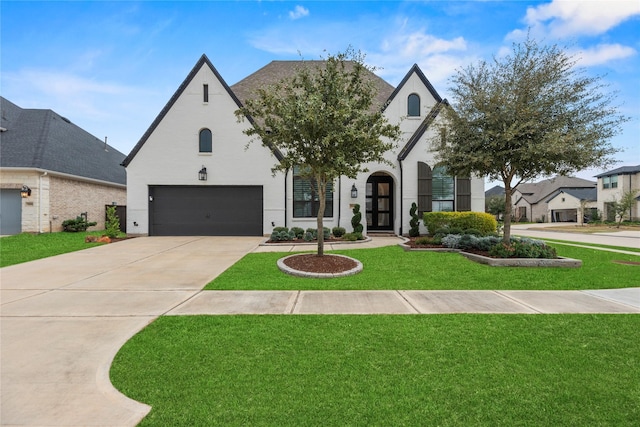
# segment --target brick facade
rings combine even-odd
[[[40,233],[62,231],[62,222],[67,219],[74,219],[82,213],[87,212],[88,220],[98,222],[91,230],[101,230],[105,228],[105,205],[110,205],[114,202],[118,205],[126,205],[126,190],[123,186],[109,185],[61,176],[55,174],[29,170],[13,170],[3,168],[0,172],[0,188],[7,189],[19,189],[26,185],[31,188],[32,192],[30,197],[22,199],[22,232]]]

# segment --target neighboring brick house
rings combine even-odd
[[[518,221],[553,222],[563,221],[563,218],[573,218],[573,215],[569,216],[568,211],[558,217],[550,208],[548,202],[561,191],[577,190],[582,189],[593,189],[597,186],[595,182],[590,181],[579,178],[566,176],[557,176],[550,179],[546,179],[536,183],[521,183],[514,189],[512,200],[514,201],[512,210],[514,218]],[[566,207],[566,210],[576,209],[580,206]]]
[[[597,189],[598,195],[597,208],[603,215],[605,219],[612,221],[616,220],[615,213],[612,208],[614,203],[620,200],[623,194],[631,190],[640,190],[640,165],[634,166],[625,166],[597,175]],[[632,208],[629,214],[630,219],[636,221],[640,220],[640,196],[636,198],[636,204]]]
[[[265,148],[258,142],[247,146],[251,138],[243,133],[251,121],[238,122],[234,112],[260,88],[292,75],[300,67],[322,67],[325,63],[317,61],[274,61],[232,86],[227,84],[207,57],[203,55],[124,161],[127,171],[127,220],[129,233],[156,235],[269,235],[274,226],[315,228],[319,200],[313,186],[294,168],[286,173],[272,174],[271,168],[283,153]],[[403,137],[397,147],[385,153],[386,163],[367,163],[367,170],[351,180],[344,176],[337,179],[326,198],[325,227],[340,226],[350,231],[354,204],[360,204],[365,232],[375,231],[402,234],[409,229],[411,203],[416,202],[420,211],[484,211],[484,181],[478,177],[454,177],[438,164],[430,142],[438,134],[434,123],[447,103],[436,91],[418,66],[414,65],[396,88],[372,73],[366,75],[379,88],[375,105],[391,123],[399,123]]]
[[[125,155],[72,123],[67,119],[48,109],[23,109],[0,96],[1,123],[0,128],[0,234],[5,235],[23,232],[42,233],[62,230],[62,222],[86,213],[89,221],[98,222],[94,229],[105,229],[105,205],[126,205],[126,173],[121,164]],[[21,197],[23,188],[25,195]]]

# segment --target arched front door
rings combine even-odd
[[[393,190],[394,186],[392,177],[382,173],[371,174],[367,181],[366,188],[366,211],[367,229],[375,231],[378,230],[392,231],[394,222],[393,213]]]

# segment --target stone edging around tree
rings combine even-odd
[[[325,256],[342,257],[353,261],[356,263],[356,267],[346,271],[337,273],[316,273],[297,270],[287,266],[284,262],[286,259],[300,255],[301,254],[294,254],[277,260],[277,265],[280,270],[287,274],[299,277],[314,278],[334,278],[354,275],[361,272],[363,269],[363,265],[359,260],[342,255],[334,254],[325,254]]]

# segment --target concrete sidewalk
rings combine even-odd
[[[640,313],[640,288],[583,291],[200,291],[206,284],[246,254],[253,251],[274,251],[274,247],[259,247],[260,237],[148,237],[134,239],[0,269],[0,396],[0,426],[134,426],[149,412],[149,406],[129,399],[114,389],[109,380],[109,370],[114,356],[127,340],[160,315],[221,314],[352,314],[505,313]],[[349,245],[328,245],[327,249],[379,247],[398,244],[402,239],[391,237],[377,237],[368,242]],[[277,251],[314,251],[314,246],[290,245]]]
[[[459,313],[498,314],[537,314],[640,313],[640,288],[626,288],[622,289],[583,291],[380,291],[204,291],[167,313],[167,315],[224,315],[247,314],[294,315],[317,314],[450,314]]]

